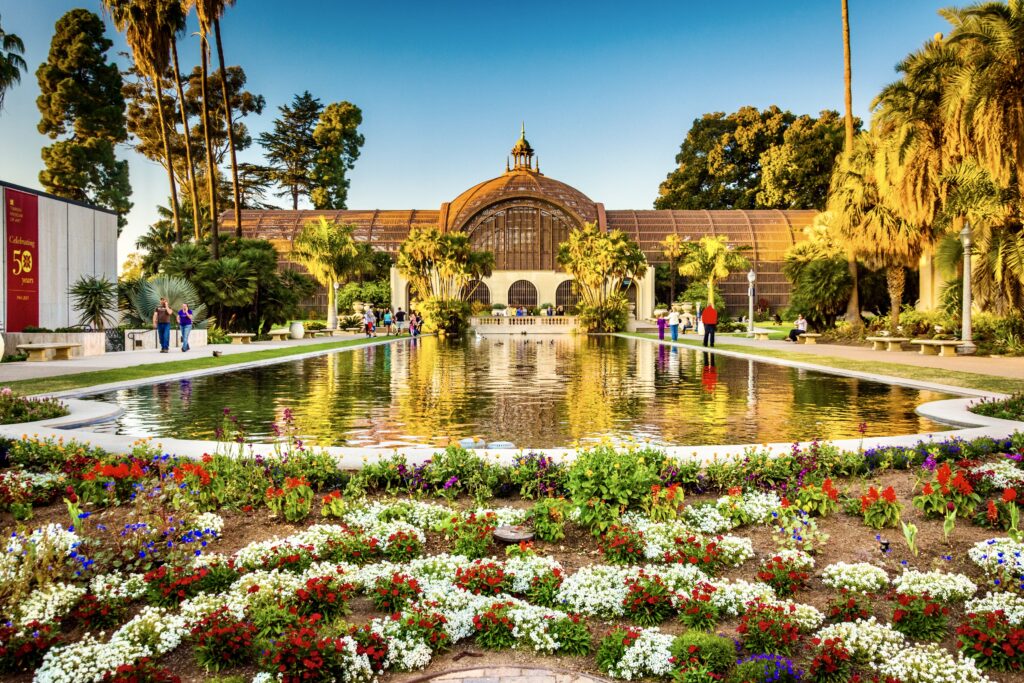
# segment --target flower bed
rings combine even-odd
[[[654,451],[596,449],[568,467],[527,455],[506,469],[454,448],[415,468],[396,458],[354,473],[339,472],[330,457],[296,447],[269,457],[220,453],[185,462],[141,444],[128,456],[115,456],[77,444],[28,440],[13,444],[0,478],[0,501],[30,496],[34,506],[27,524],[4,512],[5,547],[0,556],[0,671],[26,681],[172,680],[172,674],[196,680],[216,674],[257,681],[337,681],[364,683],[398,672],[449,668],[454,656],[471,648],[496,665],[512,658],[630,679],[644,677],[696,681],[869,680],[899,679],[902,683],[982,683],[991,671],[1018,671],[1024,652],[1024,544],[1019,537],[1016,489],[1023,438],[1002,442],[944,442],[882,452],[842,453],[820,446],[764,462],[756,451],[737,465],[714,463],[703,471]],[[1005,506],[1006,528],[995,529],[983,517],[958,518],[955,523],[911,503],[935,477]],[[495,526],[528,523],[558,526],[544,540],[501,548],[491,538]],[[885,524],[864,513],[881,500]],[[885,537],[892,518],[906,536]]]

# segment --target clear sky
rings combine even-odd
[[[366,144],[351,176],[350,209],[435,208],[475,183],[500,174],[523,119],[544,173],[573,185],[610,209],[648,209],[693,119],[705,112],[775,104],[799,114],[843,108],[840,0],[682,0],[614,2],[599,0],[428,3],[405,0],[375,2],[239,0],[222,22],[226,59],[245,68],[251,90],[266,96],[267,110],[245,121],[254,134],[269,128],[280,106],[306,88],[325,103],[347,99],[363,109]],[[46,59],[55,21],[66,11],[81,6],[100,13],[100,0],[0,0],[2,27],[24,39],[29,72],[9,93],[0,120],[0,179],[36,188],[45,138],[37,132],[35,68]],[[951,3],[934,0],[850,0],[855,114],[865,118],[873,95],[894,76],[893,65],[947,25],[935,12]],[[124,147],[122,154],[130,160],[134,205],[118,247],[122,261],[167,198],[167,179],[161,167]],[[199,61],[198,43],[190,37],[179,47],[184,71]],[[260,161],[261,153],[257,144],[240,155],[240,161]],[[110,29],[116,52],[125,50],[123,40]]]

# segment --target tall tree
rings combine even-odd
[[[314,163],[314,185],[310,194],[311,201],[316,209],[345,209],[350,182],[346,173],[352,169],[364,143],[364,137],[358,133],[358,127],[362,122],[362,114],[359,107],[346,101],[330,104],[322,111],[312,137],[318,148]]]
[[[151,78],[156,92],[156,104],[169,180],[171,205],[177,243],[182,241],[182,232],[176,183],[173,169],[174,165],[168,135],[168,124],[164,115],[161,76],[169,65],[170,41],[174,38],[165,19],[168,4],[179,0],[101,0],[119,32],[124,33],[137,67]]]
[[[264,148],[269,170],[269,178],[283,188],[282,196],[291,195],[293,209],[298,209],[299,196],[310,194],[315,182],[313,171],[318,149],[314,134],[323,108],[320,101],[307,91],[294,97],[291,104],[278,107],[282,115],[274,121],[273,130],[260,134],[259,141]]]
[[[14,85],[20,83],[22,72],[26,70],[27,66],[22,56],[25,50],[23,41],[17,35],[5,32],[0,24],[0,109],[2,109],[6,92]]]
[[[680,275],[707,282],[708,304],[713,304],[714,299],[715,283],[726,278],[733,272],[750,268],[750,262],[742,255],[750,247],[736,247],[730,244],[725,236],[706,236],[695,242],[686,243],[686,247],[679,269]]]
[[[220,72],[226,74],[226,69],[220,24],[220,20],[228,6],[234,5],[235,0],[187,0],[190,4],[194,4],[204,40],[208,41],[212,29],[215,38]],[[232,121],[232,104],[226,80],[222,80],[222,95],[223,111],[227,132],[231,166],[236,232],[237,237],[241,238],[241,204],[234,132]]]
[[[854,141],[854,131],[852,107],[852,64],[848,0],[841,0],[842,34],[844,65],[844,109],[845,135],[843,163],[848,166],[853,149]],[[860,303],[858,293],[858,268],[856,256],[851,252],[848,256],[847,264],[852,284],[850,295],[847,305],[845,317],[848,322],[857,328],[861,327]]]
[[[193,220],[194,238],[197,242],[201,239],[202,226],[196,176],[196,167],[193,160],[192,151],[191,135],[188,120],[188,112],[184,104],[185,99],[183,89],[177,45],[177,35],[186,29],[186,11],[180,0],[168,4],[164,17],[170,36],[171,62],[174,86],[177,97],[178,110],[181,118],[184,141],[185,171],[187,184],[191,203]]]
[[[113,44],[106,36],[103,19],[84,9],[73,9],[57,21],[47,61],[40,65],[36,73],[40,90],[37,106],[41,114],[38,130],[57,142],[41,149],[45,168],[39,173],[39,180],[46,190],[61,197],[90,202],[117,212],[119,230],[126,224],[125,214],[131,209],[128,162],[116,158],[115,145],[127,139],[121,74],[118,66],[107,60],[107,52]]]
[[[212,222],[205,182],[207,177],[206,148],[203,126],[202,69],[197,65],[189,74],[183,74],[182,100],[164,96],[164,110],[172,112],[175,118],[192,123],[187,140],[181,132],[176,130],[169,133],[170,144],[175,161],[175,173],[180,185],[185,188],[189,183],[187,156],[191,156],[191,162],[195,168],[196,202],[200,221],[198,233],[205,238]],[[155,105],[155,95],[148,79],[138,78],[135,70],[129,70],[128,75],[136,77],[127,80],[124,90],[128,103],[127,123],[136,151],[153,160],[163,164],[162,141]],[[233,126],[237,150],[244,150],[252,144],[252,137],[244,121],[247,116],[263,112],[264,98],[245,89],[247,78],[241,66],[228,67],[228,85],[234,113]],[[210,119],[210,133],[214,165],[219,168],[228,152],[226,124],[221,116]],[[221,73],[216,71],[208,75],[212,108],[216,110],[221,107]],[[230,201],[231,187],[229,178],[226,186],[219,181],[219,173],[215,196],[218,203]],[[169,73],[165,79],[169,84],[175,77]],[[183,100],[185,111],[183,117],[180,104]],[[242,192],[247,191],[242,177]],[[183,197],[183,206],[189,198]]]

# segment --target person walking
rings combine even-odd
[[[400,307],[399,307],[396,312],[394,317],[398,335],[402,334],[404,330],[406,315],[405,311]]]
[[[367,306],[364,312],[364,317],[363,319],[366,337],[368,338],[374,336],[374,327],[376,320],[375,316],[371,307]]]
[[[718,320],[718,314],[712,303],[708,303],[710,304],[701,311],[701,321],[704,327],[703,347],[713,347],[715,343],[715,332]]]
[[[667,325],[667,321],[664,313],[660,313],[657,317],[657,321],[656,321],[658,329],[659,340],[663,341],[665,337],[665,329]]]
[[[183,303],[177,314],[181,338],[182,352],[186,352],[190,350],[189,341],[189,337],[193,327],[194,317],[194,313],[189,307],[187,303]]]
[[[808,327],[808,323],[802,314],[799,314],[795,322],[795,328],[791,329],[786,340],[787,341],[796,343],[799,337],[807,332]]]
[[[161,297],[159,304],[153,314],[153,324],[156,329],[161,353],[168,353],[170,341],[170,328],[174,313],[173,309],[169,305],[167,297]]]
[[[670,331],[671,341],[677,341],[678,339],[680,316],[678,311],[673,308],[670,312],[667,321]]]
[[[391,336],[393,330],[392,323],[393,325],[392,313],[389,307],[384,311],[383,318],[383,322],[386,330],[387,336]]]

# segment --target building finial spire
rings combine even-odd
[[[530,146],[525,137],[525,120],[521,125],[521,136],[512,149],[511,154],[514,163],[513,170],[532,170],[532,159],[534,155],[534,151]]]

